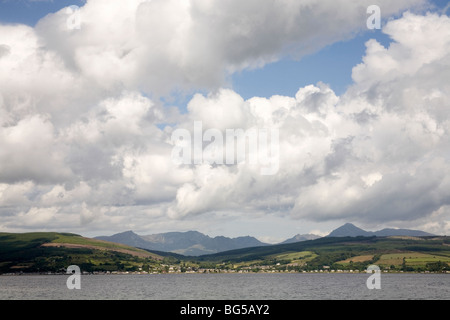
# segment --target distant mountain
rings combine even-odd
[[[351,223],[347,223],[342,226],[332,231],[328,236],[329,237],[344,237],[349,236],[353,237],[360,236],[372,236],[373,234],[357,227]]]
[[[375,232],[375,235],[380,237],[383,236],[414,236],[418,237],[425,236],[436,236],[433,234],[418,230],[402,229],[398,229],[386,228]]]
[[[322,237],[314,234],[297,234],[297,235],[282,242],[280,243],[282,244],[293,243],[302,241],[313,240],[320,238]]]
[[[145,235],[139,235],[131,231],[115,234],[111,236],[104,236],[96,237],[96,239],[120,243],[149,250],[169,252],[190,256],[197,256],[205,254],[211,254],[229,250],[268,245],[252,237],[248,236],[235,238],[230,238],[222,236],[218,236],[213,238],[196,231],[178,232],[173,232]]]
[[[143,238],[132,231],[125,231],[127,232],[118,233],[111,236],[103,236],[95,237],[95,239],[97,239],[107,241],[124,244],[130,246],[138,248],[144,248],[148,245],[147,242]]]
[[[123,244],[134,247],[150,250],[157,252],[167,252],[179,254],[187,256],[199,256],[233,250],[253,247],[268,246],[268,244],[262,242],[253,237],[248,236],[233,238],[223,237],[225,236],[210,237],[197,231],[177,232],[173,232],[145,235],[139,235],[131,231],[127,231],[109,236],[101,236],[94,238],[97,239]],[[342,226],[332,231],[327,237],[350,237],[363,236],[367,237],[374,236],[382,237],[393,236],[435,236],[432,234],[418,230],[400,229],[396,229],[388,228],[373,232],[361,229],[350,223],[347,223]],[[314,240],[322,237],[312,234],[299,234],[282,242],[281,244],[289,244],[309,240]]]
[[[392,236],[418,236],[416,237],[425,236],[434,236],[434,235],[420,230],[400,229],[387,228],[374,232],[370,231],[366,231],[350,223],[347,223],[342,226],[332,231],[327,237],[346,237],[351,236],[349,237],[364,236],[368,237],[371,236],[383,237]]]

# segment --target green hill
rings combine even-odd
[[[144,265],[159,265],[162,257],[144,250],[120,244],[83,237],[75,234],[67,233],[41,232],[31,233],[0,233],[0,273],[15,272],[60,272],[72,264],[78,265],[84,271],[132,271],[137,270]]]
[[[434,271],[449,270],[450,258],[450,237],[371,237],[329,237],[295,243],[242,249],[229,251],[216,254],[200,256],[198,260],[232,268],[242,268],[263,269],[275,266],[275,269],[300,271],[305,270],[365,270],[369,264],[377,264],[383,269],[387,269],[399,271]]]

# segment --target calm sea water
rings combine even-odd
[[[81,275],[81,290],[69,290],[66,285],[67,275],[40,275],[0,276],[0,300],[24,300],[28,299],[41,300],[112,300],[218,300],[222,299],[229,300],[367,300],[377,299],[388,300],[422,299],[420,300],[450,299],[450,274],[381,274],[381,289],[369,290],[366,285],[369,274],[301,274],[165,274],[151,275]]]

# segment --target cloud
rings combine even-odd
[[[53,183],[70,178],[71,170],[65,166],[64,159],[64,152],[63,148],[55,148],[57,141],[54,135],[54,129],[51,122],[38,116],[34,116],[20,121],[15,126],[2,127],[0,130],[0,143],[2,147],[0,151],[0,161],[1,165],[0,178],[2,182],[12,183],[30,180],[40,183]]]
[[[97,230],[150,229],[155,226],[195,226],[223,216],[284,216],[305,221],[347,220],[371,224],[428,221],[430,230],[448,230],[449,175],[450,75],[450,19],[445,15],[407,13],[386,23],[383,30],[393,41],[388,48],[371,39],[361,63],[353,68],[353,84],[344,95],[338,96],[325,84],[319,83],[300,88],[295,96],[254,97],[246,100],[227,86],[227,77],[234,72],[260,67],[289,55],[300,57],[334,42],[348,38],[365,28],[367,2],[339,1],[236,1],[218,2],[200,1],[132,1],[90,0],[80,10],[81,26],[80,30],[67,28],[68,15],[64,9],[42,19],[35,28],[18,25],[0,25],[0,212],[3,229],[14,230],[33,228],[76,230]],[[228,165],[178,165],[171,160],[172,145],[171,134],[178,128],[192,132],[195,121],[201,122],[204,130],[213,128],[224,134],[227,129],[267,128],[279,130],[279,169],[275,175],[261,176],[261,164],[244,163]],[[187,105],[186,112],[174,114],[158,99],[177,90],[192,90],[196,93]],[[393,3],[381,1],[382,13],[388,17],[422,1],[400,1]]]
[[[287,97],[255,98],[244,101],[231,92],[223,91],[217,95],[196,97],[189,104],[190,115],[208,123],[211,110],[221,111],[221,98],[230,94],[227,116],[223,118],[228,126],[258,123],[276,125],[280,130],[280,170],[278,174],[263,179],[247,167],[213,169],[204,167],[195,169],[196,180],[182,187],[177,194],[176,206],[172,208],[181,214],[196,214],[217,210],[260,210],[268,212],[289,212],[292,217],[317,221],[336,220],[358,221],[366,223],[380,223],[417,220],[435,216],[433,213],[448,205],[449,197],[447,173],[450,169],[448,154],[449,142],[447,105],[450,92],[447,81],[450,57],[445,49],[450,42],[448,32],[440,32],[450,26],[449,17],[430,14],[422,16],[407,13],[401,18],[388,23],[384,29],[395,41],[387,48],[372,50],[382,46],[372,40],[367,43],[368,48],[362,64],[354,68],[354,85],[342,97],[337,97],[326,85],[310,86],[300,89],[294,98]],[[392,61],[388,71],[377,67],[381,63],[378,54],[383,51],[383,60]],[[423,46],[437,49],[426,58],[421,54]],[[403,31],[413,25],[417,35],[406,37]],[[240,110],[239,117],[233,117],[233,110]]]
[[[355,84],[341,98],[337,108],[348,119],[356,119],[348,140],[341,140],[329,157],[332,173],[321,177],[318,182],[301,190],[293,211],[297,216],[309,216],[315,219],[341,218],[349,220],[374,221],[380,223],[387,220],[413,220],[431,216],[439,208],[447,206],[450,195],[447,190],[448,180],[445,173],[450,169],[448,154],[448,114],[447,109],[449,93],[448,79],[450,56],[447,50],[450,40],[447,29],[450,25],[450,18],[431,14],[420,16],[406,12],[401,19],[390,21],[383,30],[395,41],[386,49],[372,39],[367,44],[367,51],[362,63],[353,69]]]
[[[36,26],[36,31],[48,49],[59,53],[67,66],[103,89],[112,90],[123,85],[128,89],[138,88],[157,95],[166,94],[178,89],[187,90],[205,89],[212,90],[224,85],[229,75],[236,71],[263,66],[293,53],[297,58],[315,51],[329,44],[345,39],[366,28],[366,8],[372,3],[368,1],[353,2],[348,0],[330,1],[304,1],[288,0],[284,1],[264,0],[213,2],[201,0],[180,1],[174,0],[155,0],[151,1],[135,0],[125,2],[117,0],[90,0],[75,13],[68,13],[63,9],[42,19]],[[404,8],[425,3],[421,0],[406,1],[382,1],[378,4],[383,7],[383,15],[388,16],[399,12]],[[75,14],[80,18],[80,29],[67,28],[67,21]]]

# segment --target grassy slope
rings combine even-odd
[[[346,237],[340,238],[322,238],[314,240],[304,241],[295,243],[283,244],[269,246],[239,249],[208,255],[199,256],[199,260],[208,261],[227,261],[225,260],[237,261],[254,260],[265,259],[271,256],[285,253],[294,252],[311,251],[311,249],[320,249],[320,251],[334,251],[345,246],[347,249],[352,248],[352,249],[356,246],[369,248],[376,241],[375,237],[370,238],[356,237],[358,238]]]
[[[75,264],[83,266],[82,269],[91,271],[100,270],[112,271],[119,270],[133,270],[144,264],[157,264],[157,260],[163,259],[159,256],[147,251],[119,244],[93,239],[85,238],[75,234],[65,233],[43,232],[36,232],[32,233],[0,233],[0,272],[21,271],[35,272],[44,270],[49,271],[58,271],[67,267],[68,265]]]
[[[77,235],[69,234],[57,234],[55,239],[51,241],[51,243],[79,245],[95,248],[108,250],[115,251],[126,251],[133,255],[148,257],[153,257],[156,259],[161,259],[161,257],[148,251],[125,245],[117,243],[106,241],[88,238],[82,237]]]
[[[312,252],[315,256],[307,260],[310,268],[320,268],[325,265],[339,267],[352,267],[361,269],[365,266],[371,264],[379,264],[386,267],[394,266],[400,268],[403,263],[403,256],[407,266],[414,269],[425,268],[427,264],[439,261],[450,264],[450,237],[432,238],[419,238],[415,239],[407,238],[353,237],[344,237],[342,238],[325,238],[289,244],[271,246],[267,247],[247,248],[202,256],[198,259],[205,261],[213,261],[217,263],[232,263],[240,265],[246,262],[253,264],[263,261],[268,262],[274,259],[278,261],[288,260],[292,262],[303,262],[301,256],[296,257],[301,252]],[[394,254],[401,258],[391,265],[392,259],[387,259]]]

